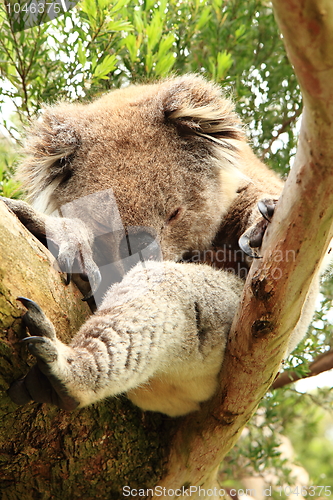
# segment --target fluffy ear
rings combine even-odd
[[[29,198],[40,211],[49,211],[48,207],[38,206],[38,200],[41,194],[48,190],[53,192],[56,187],[62,182],[68,179],[72,174],[72,162],[76,152],[81,143],[80,137],[73,125],[73,122],[68,120],[65,116],[69,113],[66,108],[71,105],[62,104],[54,108],[46,108],[41,118],[35,122],[27,137],[25,151],[26,156],[19,168],[19,176],[23,181],[28,193]]]
[[[219,87],[207,81],[203,78],[195,75],[187,75],[187,76],[174,79],[169,81],[169,86],[163,101],[164,114],[167,121],[174,124],[182,135],[197,135],[219,144],[229,149],[233,146],[227,141],[231,139],[240,140],[244,140],[244,134],[241,122],[234,110],[234,106],[231,100],[224,98]]]

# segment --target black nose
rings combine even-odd
[[[151,234],[146,231],[139,231],[137,232],[129,233],[124,236],[121,241],[119,247],[120,256],[123,261],[126,271],[138,262],[140,261],[155,260],[160,261],[162,257],[160,247],[156,239]],[[128,260],[129,256],[137,256],[137,258],[133,260],[133,258]]]

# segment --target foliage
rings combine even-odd
[[[294,390],[288,389],[284,389],[282,402],[280,395],[274,395],[279,405],[279,410],[280,420],[285,433],[291,438],[294,446],[296,462],[301,463],[309,473],[312,485],[325,485],[330,486],[333,498],[333,457],[332,453],[333,437],[332,412],[333,395],[332,390],[318,390],[314,393],[305,394],[301,394]]]
[[[171,73],[199,72],[223,85],[228,93],[235,96],[238,110],[249,126],[254,145],[260,154],[281,172],[287,171],[295,146],[295,124],[301,110],[301,98],[295,77],[284,52],[282,41],[275,24],[270,6],[266,1],[220,0],[158,1],[146,0],[141,2],[120,0],[82,0],[78,7],[53,21],[18,33],[14,32],[4,6],[0,4],[0,79],[2,86],[0,109],[4,111],[9,98],[16,109],[17,116],[23,125],[37,114],[44,102],[51,103],[59,99],[89,98],[96,93],[131,82],[164,77]],[[17,127],[7,122],[7,127],[14,137],[18,138]]]
[[[95,95],[130,83],[165,77],[173,73],[198,72],[222,85],[227,94],[234,97],[238,111],[248,125],[250,138],[258,154],[283,175],[287,173],[295,151],[297,121],[301,112],[301,96],[297,82],[287,58],[275,23],[270,4],[265,0],[158,0],[113,0],[82,0],[78,6],[51,22],[15,33],[4,4],[0,3],[0,111],[2,115],[2,124],[13,143],[0,141],[0,181],[1,193],[6,196],[18,196],[17,184],[11,178],[14,159],[13,145],[18,143],[24,127],[39,113],[44,102],[50,104],[60,99],[90,99]],[[254,473],[263,474],[267,468],[280,470],[280,481],[287,480],[288,472],[286,465],[279,459],[277,432],[285,432],[284,422],[301,456],[308,456],[311,469],[315,470],[307,451],[307,422],[314,422],[316,418],[306,411],[306,397],[282,390],[266,398],[261,415],[265,416],[260,425],[250,427],[247,435],[230,457],[225,469],[235,478],[241,454],[244,467],[250,467]],[[291,366],[300,365],[297,369],[303,372],[318,350],[325,350],[331,335],[332,326],[326,314],[332,305],[332,280],[326,279],[322,307],[311,329],[312,334],[289,362]],[[315,445],[317,458],[321,455],[329,462],[322,437]],[[299,431],[292,427],[292,422],[300,422]],[[319,427],[313,426],[314,432],[319,433]],[[319,481],[318,472],[313,481]]]
[[[14,179],[13,176],[14,171],[13,166],[17,157],[10,142],[3,137],[0,141],[0,195],[2,196],[14,198],[19,198],[21,194],[19,187],[19,182]]]
[[[285,458],[281,456],[280,446],[283,429],[279,407],[279,403],[275,401],[274,394],[268,394],[261,403],[260,407],[249,424],[242,433],[241,438],[229,454],[223,468],[223,477],[236,479],[241,484],[245,477],[263,477],[267,479],[268,475],[274,476],[274,486],[291,483],[290,468]]]
[[[240,489],[246,489],[243,482],[247,477],[264,478],[266,482],[264,488],[272,486],[272,499],[286,499],[285,492],[291,491],[288,485],[296,492],[296,496],[300,496],[300,491],[297,492],[294,477],[293,464],[304,467],[309,474],[308,496],[314,496],[311,488],[323,485],[327,487],[325,498],[333,498],[333,456],[332,452],[333,442],[333,427],[332,414],[333,392],[326,390],[318,390],[314,393],[302,394],[288,387],[267,393],[254,417],[242,434],[241,438],[226,459],[221,472],[220,479],[226,487]],[[293,449],[293,456],[288,458],[285,449],[286,437],[291,441]],[[287,440],[287,452],[290,452]]]

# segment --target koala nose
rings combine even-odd
[[[119,253],[123,263],[124,268],[126,272],[138,262],[141,261],[153,260],[160,261],[162,257],[160,246],[154,237],[146,231],[140,231],[126,234],[122,239],[119,246]]]

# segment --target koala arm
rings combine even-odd
[[[87,275],[91,286],[91,291],[85,299],[88,299],[98,287],[101,281],[101,277],[100,272],[93,258],[92,247],[94,239],[93,233],[84,222],[77,218],[63,218],[45,215],[37,211],[29,204],[21,200],[16,200],[0,197],[0,198],[30,232],[48,246],[51,251],[50,243],[58,247],[57,260],[61,270],[67,273],[67,283],[70,283],[70,275],[73,271],[74,260],[78,263],[80,272]]]
[[[196,376],[200,381],[202,395],[195,404],[212,396],[216,387],[217,377],[222,362],[227,337],[244,283],[231,274],[216,270],[204,265],[149,262],[135,267],[125,277],[122,282],[111,287],[99,309],[81,328],[69,346],[64,344],[56,336],[53,326],[36,303],[26,299],[20,299],[28,310],[24,318],[32,336],[25,339],[30,351],[37,359],[39,370],[47,377],[55,396],[36,394],[36,367],[33,375],[15,383],[10,390],[10,395],[15,402],[22,404],[32,399],[42,402],[52,402],[65,409],[88,405],[104,398],[139,388],[153,379],[171,381],[172,388],[181,384],[184,399],[198,399],[197,394],[186,394],[187,384]],[[148,408],[174,415],[191,412],[191,405],[174,410],[172,400],[168,410],[158,404]],[[136,399],[137,405],[147,408]]]

